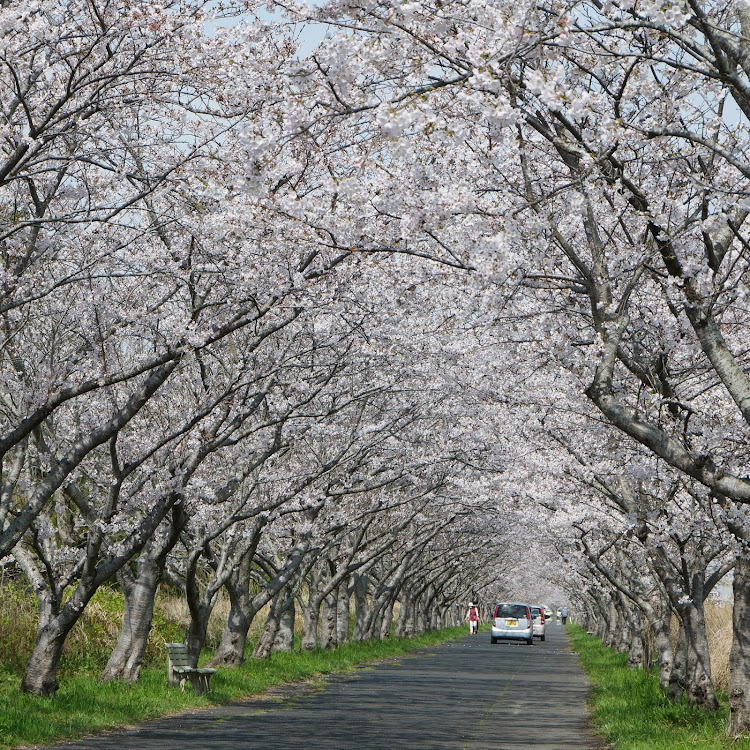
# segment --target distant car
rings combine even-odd
[[[551,620],[553,617],[553,613],[548,607],[544,607],[543,609],[545,620]]]
[[[558,620],[560,620],[562,616],[562,608],[557,608],[556,612],[556,616]]]
[[[500,640],[525,640],[528,645],[533,645],[533,620],[530,605],[522,603],[498,603],[494,610],[491,631],[491,643],[495,644]]]
[[[545,641],[545,616],[543,607],[531,606],[530,609],[533,622],[533,637],[539,637],[541,641]]]

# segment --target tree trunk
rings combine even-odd
[[[263,630],[253,652],[252,657],[256,659],[263,659],[268,657],[272,650],[278,632],[281,615],[282,600],[282,595],[279,591],[273,598]]]
[[[669,608],[665,607],[657,613],[655,618],[651,622],[654,644],[659,672],[660,687],[667,693],[670,686],[670,677],[673,671],[674,657],[670,628],[671,612]]]
[[[670,699],[675,702],[679,702],[685,692],[687,679],[687,653],[688,649],[687,636],[685,629],[680,621],[679,626],[676,647],[674,651],[673,668],[669,676],[669,683],[667,694]]]
[[[337,624],[338,602],[338,587],[325,596],[323,603],[323,610],[320,642],[322,647],[327,650],[335,649],[337,645]]]
[[[632,607],[622,593],[618,592],[615,607],[618,614],[617,621],[616,646],[617,650],[621,653],[629,653],[631,646],[632,628],[633,624],[632,619]]]
[[[65,639],[72,625],[66,628],[55,620],[49,625],[42,628],[38,634],[32,654],[27,664],[21,686],[23,692],[45,697],[52,696],[59,687],[57,680],[57,673]]]
[[[399,615],[396,628],[396,637],[401,638],[410,637],[414,635],[415,621],[414,623],[415,615],[414,611],[415,607],[415,603],[408,588],[404,586],[401,591]]]
[[[630,636],[628,648],[628,666],[632,669],[647,669],[646,662],[646,651],[644,643],[644,620],[640,611],[629,601],[623,601],[623,604],[626,608],[626,617],[622,618],[627,621],[627,630]]]
[[[152,623],[156,593],[163,566],[156,560],[139,561],[139,574],[137,579],[127,567],[118,572],[117,577],[124,594],[124,610],[121,628],[116,645],[100,678],[103,683],[119,678],[128,683],[137,682],[142,668]]]
[[[366,638],[368,609],[368,602],[367,598],[368,586],[368,577],[365,575],[355,574],[353,591],[355,604],[355,622],[352,636],[352,640],[356,642],[360,642]]]
[[[311,571],[308,581],[308,594],[307,601],[303,603],[303,632],[301,643],[301,650],[313,650],[319,646],[319,630],[321,605],[324,597],[324,579],[325,573],[321,565],[315,565]]]
[[[406,609],[407,615],[404,626],[404,637],[412,637],[416,635],[417,631],[416,621],[417,617],[417,605],[416,601],[410,600]]]
[[[629,668],[634,670],[639,669],[645,669],[645,652],[643,634],[639,624],[635,623],[631,629],[631,639],[628,654],[628,664]]]
[[[737,553],[734,571],[733,594],[733,635],[730,656],[729,702],[730,710],[728,733],[733,738],[750,732],[750,559],[740,551]]]
[[[318,632],[320,616],[320,602],[316,597],[306,603],[303,607],[303,635],[301,641],[301,646],[302,650],[313,650],[319,647],[319,637]]]
[[[239,563],[230,576],[225,585],[230,601],[230,610],[220,644],[213,658],[209,664],[210,667],[236,667],[245,663],[245,651],[249,627],[258,611],[252,606],[252,598],[249,591],[250,571],[254,548],[241,558]]]
[[[597,594],[598,595],[591,594],[591,599],[595,606],[596,610],[594,614],[595,624],[594,631],[603,643],[605,643],[608,636],[606,608],[601,596]]]
[[[619,650],[620,642],[618,637],[619,627],[619,614],[613,598],[611,595],[606,603],[607,611],[607,633],[605,643],[606,646],[615,650]]]
[[[686,622],[686,627],[688,642],[687,679],[688,703],[714,711],[718,709],[718,702],[712,680],[711,673],[710,658],[702,599],[700,602],[691,601],[685,608],[683,618]]]
[[[256,613],[248,606],[248,602],[241,601],[230,594],[230,609],[221,641],[213,658],[209,663],[209,667],[233,667],[240,666],[246,662],[244,656],[249,628]]]
[[[234,570],[225,586],[230,592],[230,599],[235,595],[237,606],[241,609],[244,620],[242,626],[237,625],[236,632],[231,636],[236,644],[232,647],[229,635],[225,632],[227,648],[225,653],[229,653],[232,649],[239,655],[240,644],[244,654],[248,626],[262,607],[286,589],[293,598],[299,582],[298,570],[303,561],[310,542],[310,534],[300,536],[297,543],[289,555],[283,568],[274,572],[273,576],[262,589],[251,598],[249,594],[249,572],[254,554],[255,547],[251,547],[243,558],[243,566]],[[253,658],[260,658],[259,654],[262,650],[264,656],[271,652],[264,649],[272,647],[273,641],[268,644],[264,643],[259,652],[257,644],[253,654]],[[210,665],[219,665],[218,654],[212,661]],[[291,583],[297,578],[297,584]],[[275,627],[278,628],[278,620]]]
[[[346,580],[340,584],[337,600],[337,616],[336,621],[337,625],[336,630],[338,644],[343,645],[349,642],[350,614],[350,593],[348,583]]]
[[[408,616],[408,611],[410,607],[409,601],[405,592],[405,587],[403,587],[399,598],[399,612],[396,624],[395,634],[397,638],[402,638],[406,636],[406,623]]]
[[[40,617],[37,638],[31,655],[25,670],[21,686],[23,692],[45,697],[53,695],[59,687],[57,673],[66,637],[80,617],[86,605],[98,587],[89,580],[81,580],[74,594],[56,615],[53,606],[45,606],[39,610],[44,612],[44,617]]]
[[[389,594],[387,601],[381,608],[382,613],[381,618],[379,636],[382,639],[391,639],[393,621],[394,599]]]
[[[381,632],[384,613],[382,607],[375,605],[373,609],[375,615],[370,617],[371,625],[368,627],[366,640],[373,641],[381,639]]]
[[[116,645],[100,678],[103,683],[119,678],[128,683],[137,682],[142,668],[152,623],[157,589],[165,567],[167,556],[176,544],[186,519],[182,505],[178,505],[173,511],[170,519],[164,521],[168,526],[162,526],[145,546],[137,562],[137,578],[128,566],[122,567],[116,574],[125,598],[122,624]]]
[[[393,594],[391,588],[380,586],[377,593],[373,594],[369,607],[365,625],[364,639],[372,641],[382,638],[382,632],[383,620],[388,603],[392,598]]]
[[[441,621],[440,612],[439,608],[436,606],[434,600],[431,607],[429,611],[429,620],[428,629],[431,631],[439,630]]]
[[[282,605],[278,623],[278,627],[273,645],[273,651],[292,652],[294,645],[294,631],[296,611],[295,604],[295,597],[293,591],[287,595],[284,605]]]
[[[412,629],[410,635],[417,635],[426,632],[427,628],[428,616],[425,608],[424,595],[420,595],[416,600],[413,610]]]
[[[194,609],[191,608],[191,618],[185,638],[185,644],[187,647],[187,655],[190,666],[197,667],[198,663],[206,638],[209,620],[215,601],[215,596],[208,601],[202,602]]]

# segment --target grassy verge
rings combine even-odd
[[[679,750],[683,749],[718,750],[729,748],[736,750],[750,750],[750,739],[734,741],[725,735],[728,718],[728,707],[726,696],[720,696],[721,708],[715,713],[694,708],[685,703],[675,704],[667,700],[660,691],[657,674],[631,670],[626,666],[627,655],[618,653],[603,646],[597,638],[588,635],[578,625],[568,625],[568,631],[575,650],[579,653],[582,665],[591,680],[593,690],[591,703],[595,728],[618,750]]]
[[[467,634],[464,626],[430,633],[411,639],[394,639],[372,643],[350,644],[331,651],[316,650],[311,652],[274,653],[269,660],[253,661],[238,669],[222,669],[212,678],[210,694],[196,695],[166,686],[166,667],[144,669],[139,684],[127,685],[120,682],[101,684],[92,673],[74,674],[64,681],[53,699],[41,699],[22,694],[18,688],[18,680],[0,679],[0,750],[35,744],[47,744],[60,740],[76,738],[102,730],[136,723],[147,719],[219,703],[224,703],[259,693],[281,684],[336,672],[345,672],[360,664],[402,654]]]

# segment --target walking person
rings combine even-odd
[[[563,625],[566,624],[567,616],[568,618],[568,609],[564,606],[561,611],[561,620]]]
[[[479,615],[479,611],[477,606],[474,602],[470,602],[466,617],[469,623],[469,630],[470,634],[477,634],[478,630]]]

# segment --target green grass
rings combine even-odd
[[[728,748],[735,750],[750,750],[750,738],[734,741],[725,735],[728,719],[728,705],[726,696],[719,696],[721,705],[719,712],[711,712],[689,706],[685,701],[675,704],[666,699],[659,688],[658,674],[628,669],[626,656],[603,646],[599,639],[589,635],[578,625],[568,625],[568,631],[575,651],[579,653],[582,665],[589,677],[593,687],[591,704],[595,729],[618,750],[679,750],[683,749],[717,750]]]
[[[350,644],[331,651],[317,650],[309,652],[275,653],[267,660],[249,660],[242,668],[222,669],[212,678],[210,694],[195,695],[189,690],[184,693],[175,688],[166,688],[166,666],[143,669],[139,683],[132,685],[116,682],[105,684],[98,682],[95,673],[88,671],[69,675],[53,698],[37,698],[21,693],[18,687],[21,678],[16,672],[0,671],[0,750],[33,744],[47,744],[60,740],[76,738],[102,730],[134,724],[147,719],[219,703],[224,703],[262,692],[280,684],[353,669],[356,665],[402,654],[465,635],[466,627],[460,627],[428,633],[411,639],[393,639],[370,643]]]

